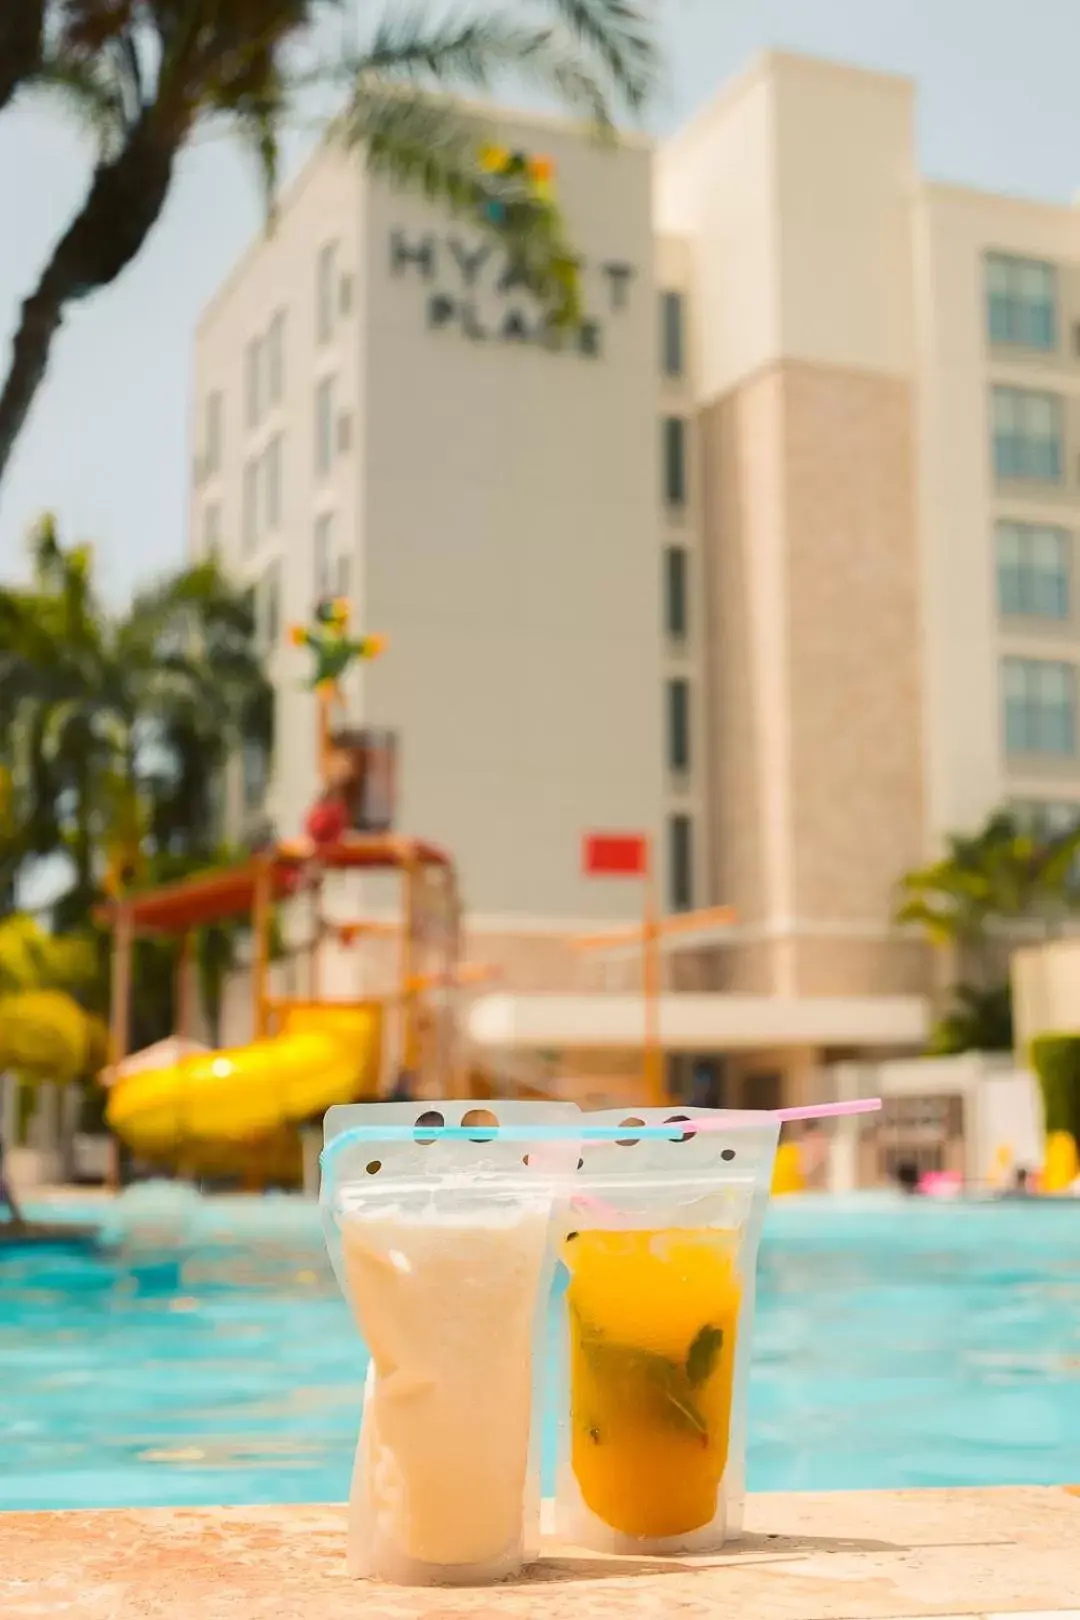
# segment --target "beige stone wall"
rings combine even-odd
[[[889,915],[897,874],[920,861],[923,845],[917,528],[912,399],[909,386],[900,380],[815,366],[783,367],[788,640],[795,912],[800,917],[860,922]]]
[[[931,955],[921,942],[904,938],[892,939],[844,939],[801,936],[793,942],[794,972],[800,993],[808,995],[929,995],[933,988]]]
[[[922,948],[881,937],[891,915],[895,880],[923,854],[923,815],[918,548],[913,411],[910,387],[898,378],[800,362],[767,367],[702,412],[703,510],[710,702],[713,719],[709,758],[714,892],[736,906],[741,924],[769,923],[779,937],[766,943],[738,945],[715,956],[719,987],[734,991],[798,994],[907,993],[927,985]],[[803,937],[806,923],[840,925],[846,938]]]

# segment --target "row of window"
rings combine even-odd
[[[283,498],[284,462],[283,438],[280,433],[271,438],[260,453],[249,458],[244,467],[241,527],[243,554],[250,555],[265,535],[277,532],[283,520]],[[335,396],[335,378],[320,379],[316,387],[314,399],[314,461],[316,476],[323,479],[330,473],[335,455],[348,449],[351,441],[351,419],[347,413],[337,413]]]
[[[694,904],[694,858],[692,817],[683,811],[670,814],[667,821],[667,871],[668,905],[673,912],[691,910]],[[661,422],[662,487],[663,501],[669,510],[682,510],[688,501],[688,424],[681,416],[667,416]],[[670,641],[685,641],[689,627],[689,559],[686,547],[670,544],[663,552],[664,626]],[[691,767],[691,691],[688,679],[674,676],[666,684],[666,749],[669,771],[683,776]],[[664,290],[660,300],[661,372],[671,381],[684,376],[686,363],[685,304],[681,293]]]
[[[257,430],[270,412],[283,403],[286,372],[286,322],[284,310],[275,311],[264,331],[250,338],[244,349],[244,423],[249,430]],[[334,339],[339,319],[350,312],[352,301],[352,279],[338,270],[339,245],[335,240],[322,246],[316,259],[315,322],[317,344],[323,345]],[[200,468],[202,476],[214,476],[222,470],[224,455],[224,402],[221,390],[213,390],[205,397]]]

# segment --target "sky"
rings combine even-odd
[[[138,260],[115,286],[71,313],[56,344],[49,376],[0,493],[0,580],[23,572],[27,529],[42,510],[57,513],[65,539],[93,540],[107,595],[120,601],[139,580],[183,562],[188,483],[190,358],[197,314],[261,223],[259,191],[249,161],[225,140],[202,141],[184,157],[165,216]],[[782,47],[910,75],[917,80],[921,164],[930,177],[1066,203],[1080,190],[1080,8],[1070,0],[658,0],[669,85],[649,120],[657,135],[667,133],[710,99],[761,48]],[[53,105],[27,102],[0,116],[0,354],[6,355],[19,304],[86,184],[92,154],[82,133]]]

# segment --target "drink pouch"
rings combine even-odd
[[[476,1584],[511,1577],[539,1552],[540,1466],[539,1400],[534,1399],[534,1370],[543,1367],[544,1330],[554,1265],[554,1214],[565,1231],[565,1199],[579,1155],[576,1105],[497,1102],[484,1106],[442,1100],[437,1112],[421,1103],[332,1107],[325,1119],[321,1203],[330,1258],[370,1355],[361,1427],[349,1503],[347,1564],[351,1574],[407,1585]]]
[[[570,1276],[564,1299],[556,1519],[560,1541],[607,1553],[705,1553],[718,1548],[741,1528],[745,1490],[746,1394],[754,1313],[756,1260],[779,1134],[779,1120],[768,1115],[670,1109],[583,1114],[582,1161],[561,1253]],[[616,1141],[589,1138],[596,1126],[626,1128]]]

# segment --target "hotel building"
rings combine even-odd
[[[389,634],[387,655],[350,677],[355,718],[400,737],[399,824],[451,846],[461,863],[473,955],[502,963],[506,983],[470,1008],[474,1039],[493,1048],[625,1049],[641,1024],[635,997],[590,995],[568,935],[638,917],[637,885],[582,875],[579,846],[588,830],[641,830],[654,836],[667,910],[730,902],[738,920],[671,956],[663,1029],[672,1048],[725,1056],[728,1101],[767,1101],[833,1057],[919,1048],[933,973],[925,946],[891,926],[895,881],[953,830],[971,829],[1005,802],[1050,827],[1079,815],[1077,537],[1080,526],[1080,212],[930,182],[917,170],[914,87],[909,80],[774,52],[760,59],[684,130],[655,151],[634,139],[607,150],[561,122],[492,115],[495,140],[553,160],[559,203],[584,262],[585,326],[560,353],[543,344],[536,313],[479,233],[368,179],[359,164],[324,148],[284,199],[275,233],[252,247],[205,314],[196,340],[193,553],[213,547],[256,592],[278,694],[278,749],[267,805],[281,832],[295,832],[313,792],[316,743],[303,659],[283,634],[328,589],[349,594],[359,626]],[[630,970],[612,952],[608,985]]]

